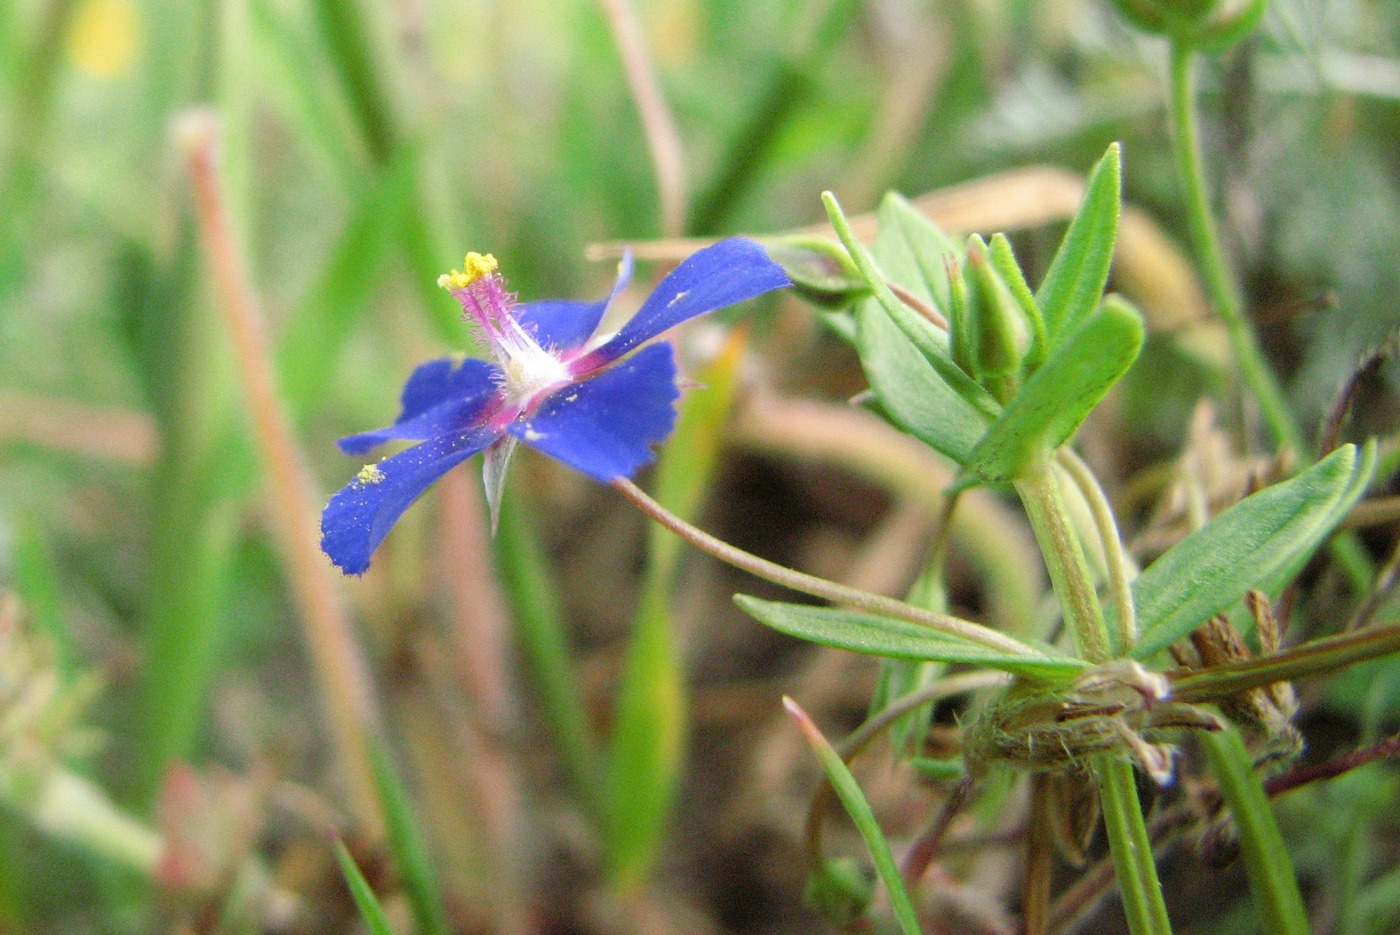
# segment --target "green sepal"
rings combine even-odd
[[[734,599],[739,607],[760,622],[781,632],[808,641],[865,654],[891,658],[980,665],[1043,681],[1067,681],[1088,668],[1088,662],[1059,654],[1056,650],[1027,643],[1025,655],[997,650],[973,641],[945,634],[911,622],[847,609],[766,601],[746,595],[736,595]]]
[[[763,244],[770,257],[784,269],[798,292],[807,300],[822,309],[838,310],[870,295],[870,290],[846,251],[839,245],[825,238],[808,235],[792,235],[780,238],[764,239]]]
[[[1064,443],[1135,361],[1143,342],[1145,331],[1141,315],[1124,300],[1110,295],[1097,312],[1087,317],[1065,340],[1061,341],[1006,408],[1000,419],[990,428],[969,457],[955,490],[983,483],[1009,482],[1027,475],[1045,463],[1057,447]]]
[[[1019,306],[1030,331],[1030,341],[1022,362],[1022,376],[1032,374],[1043,361],[1047,351],[1047,339],[1044,321],[1039,306],[1014,254],[1010,242],[1004,234],[996,233],[989,241],[987,256],[1003,283]]]
[[[973,320],[972,299],[968,290],[962,264],[957,256],[950,254],[945,257],[945,266],[950,291],[949,322],[950,326],[949,333],[950,350],[954,363],[964,372],[976,378],[978,373],[976,362],[976,328]]]
[[[856,266],[874,294],[874,302],[867,300],[861,307],[877,303],[951,388],[983,413],[993,418],[1001,410],[997,402],[951,359],[948,334],[901,301],[889,287],[886,276],[935,309],[946,307],[947,282],[942,259],[952,242],[906,202],[894,195],[886,197],[879,216],[881,227],[875,243],[877,253],[874,257],[856,238],[833,195],[824,192],[823,201],[832,224]]]
[[[1019,304],[988,258],[989,246],[975,233],[969,238],[966,250],[965,274],[969,288],[966,321],[968,329],[975,377],[1004,403],[1015,390],[1006,380],[1015,377],[1030,343],[1031,329]]]
[[[1251,587],[1272,592],[1289,580],[1336,526],[1365,491],[1373,471],[1376,457],[1374,443],[1368,443],[1358,456],[1354,445],[1345,445],[1298,476],[1258,492],[1232,506],[1159,557],[1132,584],[1140,635],[1131,655],[1144,660],[1190,633],[1212,616],[1235,605]]]
[[[1095,166],[1087,182],[1085,196],[1060,245],[1035,298],[1043,316],[1052,354],[1055,347],[1098,307],[1106,285],[1113,256],[1121,207],[1121,164],[1119,144],[1113,143]]]

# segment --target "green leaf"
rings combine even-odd
[[[1113,255],[1120,211],[1121,165],[1119,144],[1113,143],[1095,167],[1087,183],[1084,199],[1066,234],[1035,297],[1042,311],[1052,347],[1063,337],[1069,334],[1098,306],[1106,284]]]
[[[912,204],[896,193],[891,192],[884,197],[877,213],[877,235],[872,248],[872,254],[886,276],[946,314],[951,302],[945,257],[962,258],[963,247],[950,238]]]
[[[958,463],[964,463],[992,421],[949,384],[876,302],[866,302],[858,306],[856,342],[861,361],[872,390],[891,421],[937,451]]]
[[[655,523],[649,529],[647,573],[618,696],[612,749],[609,763],[606,842],[608,866],[614,887],[632,891],[647,881],[665,836],[683,759],[688,712],[682,656],[674,629],[671,597],[683,542]],[[695,376],[703,388],[689,391],[680,407],[676,429],[659,458],[655,476],[655,498],[678,516],[692,520],[701,508],[717,466],[737,386],[745,343],[743,333],[735,332],[719,355]]]
[[[874,301],[929,363],[941,378],[960,396],[989,417],[994,417],[1001,409],[994,399],[953,361],[949,345],[949,336],[895,296],[886,279],[887,274],[871,254],[857,239],[834,196],[828,192],[823,194],[823,201],[832,224],[860,274],[874,294]],[[913,244],[907,231],[915,224],[900,210],[897,231],[883,240],[877,236],[877,246],[888,255],[891,263],[912,284],[905,287],[925,301],[930,301],[936,286],[932,264],[942,265],[945,254],[940,250],[947,240],[925,220],[921,229],[926,236],[919,244]]]
[[[960,486],[1011,481],[1026,475],[1068,439],[1136,359],[1145,337],[1141,315],[1123,300],[1110,295],[1099,310],[1081,323],[1067,339],[1059,344],[1008,405],[1002,416],[987,432],[966,461]]]
[[[337,840],[334,845],[336,858],[349,889],[371,935],[395,935],[386,913],[372,889],[355,863],[343,842]]]
[[[1134,581],[1133,590],[1141,636],[1132,654],[1142,660],[1184,637],[1213,615],[1230,608],[1251,588],[1270,591],[1282,585],[1309,558],[1365,490],[1375,465],[1375,445],[1368,444],[1358,460],[1355,446],[1345,445],[1302,474],[1258,492],[1231,507],[1158,558]]]
[[[739,607],[762,623],[786,634],[812,642],[865,654],[904,659],[980,665],[1042,680],[1068,680],[1089,666],[1083,661],[1027,644],[1027,655],[997,651],[981,644],[944,634],[910,622],[844,609],[766,601],[746,595],[735,595]]]
[[[407,791],[383,744],[373,737],[368,737],[368,746],[376,787],[385,815],[389,843],[420,935],[449,935],[451,929],[444,912],[441,894],[433,869],[432,858],[413,814]]]

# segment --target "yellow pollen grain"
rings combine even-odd
[[[386,478],[377,465],[370,464],[363,467],[358,473],[356,479],[359,483],[369,485],[378,484]]]
[[[486,276],[497,271],[499,265],[493,255],[470,252],[465,255],[462,271],[455,270],[439,277],[437,281],[440,287],[450,290],[465,289]]]

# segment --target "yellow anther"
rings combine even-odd
[[[381,482],[386,478],[377,465],[370,464],[363,467],[358,473],[356,479],[360,484],[371,485],[376,484]]]
[[[498,264],[493,255],[470,252],[465,255],[462,271],[455,270],[438,278],[438,286],[450,290],[464,289],[498,269]]]

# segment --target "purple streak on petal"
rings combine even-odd
[[[631,254],[627,251],[619,263],[617,277],[609,296],[604,300],[593,303],[570,301],[538,301],[520,305],[517,317],[522,326],[531,333],[542,347],[562,352],[580,347],[593,335],[609,305],[626,286],[630,279],[633,266]]]
[[[469,358],[457,363],[450,359],[434,360],[419,366],[410,377],[401,395],[402,413],[391,427],[346,437],[339,440],[338,446],[349,455],[363,453],[390,440],[425,440],[449,433],[465,431],[476,423],[499,393],[499,367],[485,361]]]
[[[692,255],[663,280],[634,317],[608,342],[575,362],[574,373],[581,373],[616,359],[653,337],[693,317],[721,308],[791,284],[787,275],[757,242],[743,238],[731,238],[705,248]]]
[[[669,435],[676,417],[673,403],[680,394],[675,384],[676,370],[671,345],[658,342],[595,377],[561,389],[548,397],[532,415],[517,420],[507,430],[529,445],[605,483],[619,476],[630,476],[654,457],[651,446]]]
[[[367,569],[373,552],[403,512],[436,480],[449,469],[495,442],[502,435],[499,431],[485,427],[432,439],[373,465],[331,498],[322,515],[322,549],[345,574],[359,575]]]

